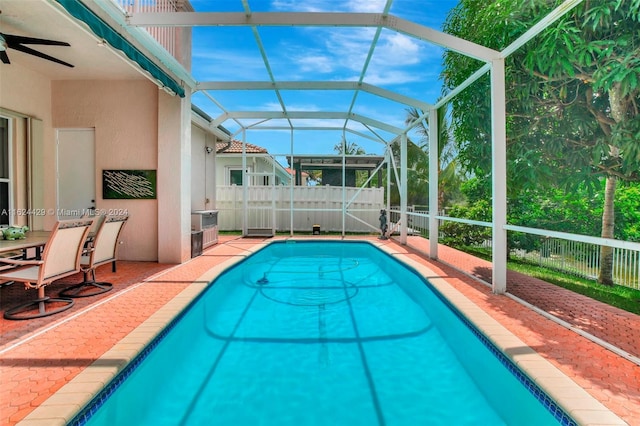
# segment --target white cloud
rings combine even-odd
[[[303,31],[304,37],[287,41],[280,50],[288,55],[288,62],[295,64],[289,68],[292,74],[303,74],[308,77],[307,73],[332,74],[331,80],[358,79],[370,49],[375,28],[359,28],[317,29]],[[415,81],[418,77],[406,67],[421,66],[428,69],[429,63],[440,64],[441,48],[392,31],[383,31],[376,45],[372,59],[367,70],[368,82],[372,83],[397,84]]]
[[[338,79],[342,80],[344,74],[352,74],[362,69],[371,41],[371,29],[341,28],[309,28],[299,31],[299,37],[293,37],[282,42],[279,49],[280,53],[286,57],[284,60],[291,65],[288,69],[291,75],[301,75],[316,74],[321,75],[332,74],[332,80]]]
[[[300,68],[299,71],[305,73],[311,72],[328,73],[332,72],[334,69],[335,63],[329,55],[325,55],[320,51],[314,51],[310,52],[305,52],[295,59]]]
[[[376,69],[366,73],[364,80],[366,83],[378,86],[385,86],[397,84],[403,84],[420,81],[425,77],[419,74],[399,69]]]
[[[396,33],[392,33],[385,37],[381,37],[377,45],[375,53],[376,57],[380,58],[383,62],[391,66],[411,65],[420,62],[423,50],[421,44],[414,39],[404,35]]]

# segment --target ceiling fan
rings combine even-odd
[[[6,64],[11,64],[7,53],[7,49],[13,49],[45,59],[70,67],[74,67],[74,65],[27,47],[25,44],[40,45],[69,46],[71,45],[69,43],[52,40],[42,39],[15,35],[0,33],[0,60]]]

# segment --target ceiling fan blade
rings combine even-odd
[[[53,45],[60,46],[70,46],[69,43],[59,41],[44,39],[28,37],[15,35],[6,34],[2,34],[6,41],[9,47],[15,48],[16,45],[23,44]]]
[[[13,49],[39,57],[45,59],[73,68],[75,66],[56,58],[37,51],[28,47],[20,45],[15,45],[17,46],[13,46]]]
[[[7,51],[0,51],[0,58],[2,62],[6,64],[10,64],[10,61],[6,52]]]

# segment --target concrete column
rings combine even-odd
[[[157,167],[158,213],[158,262],[163,263],[182,263],[191,258],[191,155],[191,111],[190,90],[187,89],[186,97],[171,96],[159,90],[158,109],[158,163]]]

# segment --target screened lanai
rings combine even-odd
[[[582,0],[567,0],[502,50],[497,51],[436,30],[427,8],[417,8],[415,2],[400,0],[368,2],[356,12],[348,6],[331,12],[314,10],[314,3],[282,3],[279,11],[267,10],[264,3],[244,0],[236,2],[191,2],[195,11],[156,13],[134,8],[129,11],[128,25],[141,28],[190,28],[194,41],[193,58],[201,66],[191,71],[196,82],[191,100],[212,117],[210,129],[226,128],[231,135],[219,135],[262,146],[269,145],[269,154],[284,164],[294,164],[305,158],[341,155],[343,174],[348,158],[373,155],[383,157],[386,170],[384,186],[396,185],[399,195],[399,205],[391,207],[387,191],[384,208],[395,211],[399,240],[405,244],[410,227],[408,216],[407,190],[410,171],[408,156],[409,145],[423,137],[428,147],[428,209],[422,216],[428,221],[429,255],[438,259],[438,232],[440,221],[460,221],[491,228],[492,286],[495,293],[506,292],[507,230],[555,237],[562,234],[513,226],[507,223],[507,209],[505,59],[577,6]],[[491,116],[491,221],[470,221],[440,214],[438,187],[439,142],[438,111],[449,109],[449,102],[478,80],[488,75],[490,80]],[[440,58],[445,51],[455,52],[477,62],[477,70],[454,90],[442,91],[437,68],[426,67],[419,59],[421,55]],[[341,212],[343,225],[348,216],[357,217],[348,207],[350,201],[342,196]],[[292,188],[288,206],[291,224],[296,213]],[[603,241],[614,247],[630,247],[631,243],[620,241]],[[348,151],[350,146],[361,147],[365,153],[355,155]],[[246,178],[251,174],[243,154],[243,172]],[[251,202],[244,192],[245,219]],[[416,111],[416,117],[407,120],[407,110]],[[597,238],[583,237],[589,242],[604,243]],[[418,134],[420,128],[429,130],[426,136]],[[314,44],[305,45],[303,40],[314,39]],[[451,1],[447,3],[452,9],[458,1]],[[381,164],[374,172],[383,170]]]

